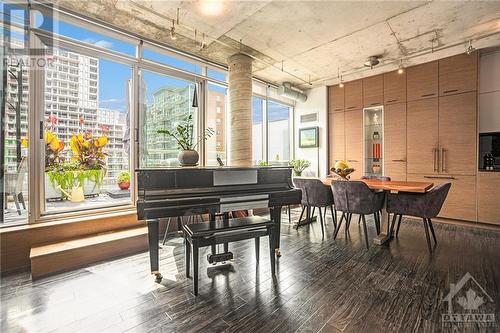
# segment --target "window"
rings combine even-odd
[[[290,147],[291,125],[290,118],[292,107],[276,102],[269,100],[267,104],[268,141],[268,161],[271,163],[278,163],[281,161],[287,161],[291,160]]]
[[[207,104],[205,110],[206,124],[206,128],[210,128],[214,130],[215,134],[205,141],[205,161],[206,165],[211,166],[218,165],[217,160],[218,155],[225,165],[226,163],[226,134],[225,136],[226,104],[227,89],[228,88],[211,83],[208,84],[207,99]]]
[[[227,76],[225,72],[214,70],[210,68],[208,68],[207,73],[207,77],[212,79],[224,82],[226,82]]]
[[[161,129],[175,130],[176,126],[185,121],[190,114],[193,120],[193,133],[197,134],[197,115],[196,108],[192,108],[192,102],[195,84],[191,82],[144,70],[142,74],[140,100],[140,109],[139,114],[141,118],[139,125],[140,130],[139,139],[139,155],[141,167],[165,167],[178,165],[178,159],[179,147],[176,141],[172,138],[156,132]]]
[[[45,154],[44,170],[40,170],[44,179],[44,208],[41,214],[48,214],[117,206],[131,203],[131,189],[120,189],[116,178],[122,173],[130,174],[129,152],[126,131],[129,126],[126,120],[130,105],[127,86],[131,83],[131,70],[129,66],[105,59],[100,59],[82,54],[77,54],[86,68],[76,76],[77,85],[72,85],[65,91],[46,92],[46,97],[51,95],[56,102],[52,103],[52,108],[46,108],[43,115],[44,123],[44,139],[40,145]],[[92,88],[94,93],[87,93],[90,89],[87,79],[89,59],[93,59],[97,64],[96,78],[99,82],[99,86]],[[46,76],[45,81],[57,86],[67,86],[67,82],[59,82],[57,78]],[[54,54],[76,54],[70,51],[54,49]],[[68,101],[81,108],[72,107],[72,113],[68,113]],[[63,58],[57,57],[52,69],[60,68],[58,62]],[[78,94],[76,87],[83,87],[82,93]],[[65,97],[68,95],[77,96],[73,98]]]
[[[254,96],[252,99],[252,156],[253,154],[252,160],[256,165],[265,160],[263,152],[263,137],[264,133],[263,127],[264,105],[264,99]]]
[[[151,50],[146,48],[142,48],[142,55],[145,60],[146,59],[157,62],[176,68],[186,71],[198,74],[202,73],[201,72],[201,66],[197,64],[171,56],[166,54],[166,52],[160,54],[160,53]]]

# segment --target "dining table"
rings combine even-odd
[[[351,179],[347,181],[360,181],[365,183],[370,189],[375,190],[383,191],[394,194],[401,193],[425,193],[434,187],[434,183],[430,182],[402,181],[394,180],[364,179]],[[382,232],[374,239],[374,243],[378,245],[384,244],[390,241],[391,238],[390,233],[390,225],[389,216],[387,212],[387,195],[383,204],[381,223],[387,220],[386,233]],[[337,179],[331,177],[327,177],[325,178],[320,178],[324,185],[330,187],[332,182]],[[381,230],[383,229],[381,225]]]

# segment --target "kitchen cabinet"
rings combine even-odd
[[[376,106],[383,105],[384,99],[383,97],[384,89],[383,90],[384,84],[383,75],[377,75],[363,79],[363,85],[362,83],[363,91],[363,106],[366,107]]]
[[[437,97],[439,92],[438,87],[438,61],[427,63],[407,68],[407,100],[409,101]]]
[[[363,108],[363,99],[362,80],[356,80],[354,81],[348,82],[344,84],[344,95],[345,111],[351,111],[357,109]]]
[[[330,86],[328,87],[329,103],[328,105],[329,113],[336,112],[343,112],[344,110],[344,89],[343,87],[339,87],[339,85],[333,85],[335,86]]]
[[[360,107],[360,109],[345,112],[345,154],[346,160],[349,166],[356,170],[351,175],[352,179],[360,178],[363,174],[363,165],[362,161],[363,149],[363,111]]]
[[[329,114],[329,165],[328,169],[334,166],[335,162],[339,160],[345,160],[345,132],[344,128],[345,120],[345,116],[344,112],[337,112]]]
[[[494,224],[500,225],[500,172],[479,172],[477,177],[478,205],[478,214],[477,218],[478,222]]]
[[[475,175],[477,167],[477,145],[476,102],[476,92],[458,94],[439,98],[439,173],[469,175]]]
[[[383,85],[384,103],[385,105],[397,103],[401,103],[406,102],[407,86],[407,80],[406,76],[407,71],[405,70],[401,75],[396,71],[391,72],[383,74]]]
[[[442,96],[463,93],[477,90],[478,55],[476,51],[469,55],[465,54],[465,53],[439,60],[439,95]]]
[[[407,127],[406,103],[399,103],[386,105],[384,109],[384,154],[385,158],[384,163],[384,175],[391,177],[392,180],[406,180],[406,169],[407,149],[406,145]]]
[[[410,181],[423,181],[432,182],[436,185],[448,182],[451,182],[451,187],[447,197],[438,217],[448,218],[461,220],[476,221],[476,176],[451,175],[441,176],[442,175],[424,174],[412,174],[408,173],[406,178]]]
[[[430,174],[438,172],[438,126],[439,122],[438,113],[438,98],[431,98],[414,101],[407,102],[407,173],[428,173]]]

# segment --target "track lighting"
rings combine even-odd
[[[398,74],[403,74],[404,72],[403,59],[402,61],[401,59],[400,64],[398,68]]]
[[[175,31],[175,22],[176,21],[172,20],[172,26],[170,30],[170,37],[172,40],[176,40],[177,38]]]
[[[476,49],[472,46],[472,40],[469,40],[467,44],[466,45],[466,54],[469,55],[473,53]]]
[[[342,88],[344,87],[343,78],[342,80],[342,76],[341,74],[340,79],[339,87]]]

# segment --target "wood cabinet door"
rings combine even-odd
[[[401,75],[396,71],[391,72],[383,74],[384,102],[385,105],[396,103],[401,103],[406,102],[407,86],[406,69]]]
[[[363,174],[363,165],[362,161],[363,149],[363,122],[362,118],[363,114],[362,108],[357,110],[345,112],[345,152],[346,160],[349,166],[356,170],[351,175],[352,179],[360,178]]]
[[[328,88],[329,104],[328,108],[330,113],[333,112],[343,112],[344,110],[344,88],[339,87],[338,85],[333,85],[335,86],[329,86]]]
[[[478,222],[496,224],[500,225],[500,172],[479,172],[477,177],[478,207]]]
[[[378,75],[370,77],[363,79],[363,106],[366,107],[381,105],[383,105],[384,101],[383,94],[384,87],[383,82],[383,75]]]
[[[423,173],[430,174],[438,172],[437,160],[438,136],[438,98],[433,98],[414,101],[407,102],[407,173]]]
[[[407,150],[406,143],[407,129],[406,103],[394,104],[386,105],[384,109],[384,175],[391,177],[392,180],[406,180],[406,170]]]
[[[410,181],[431,181],[436,185],[449,182],[451,183],[451,187],[443,206],[438,216],[440,217],[470,221],[476,221],[476,177],[472,176],[452,175],[448,176],[426,175],[417,175],[408,173],[407,178]]]
[[[407,68],[407,100],[409,101],[422,99],[436,97],[438,96],[438,61],[427,63]]]
[[[350,111],[364,107],[363,106],[363,97],[362,84],[362,80],[354,80],[356,81],[351,81],[344,84],[344,91],[345,111]]]
[[[329,113],[329,169],[334,166],[335,162],[339,160],[345,160],[345,134],[344,127],[345,117],[344,112]]]
[[[476,160],[477,156],[476,147],[477,134],[476,115],[476,92],[470,92],[468,93],[458,94],[439,98],[439,121],[440,173],[453,174],[472,175],[476,175],[477,165]]]
[[[464,54],[460,54],[452,57],[441,59],[439,61],[439,95],[442,96],[473,91],[477,91],[478,57],[477,52],[470,55]]]

